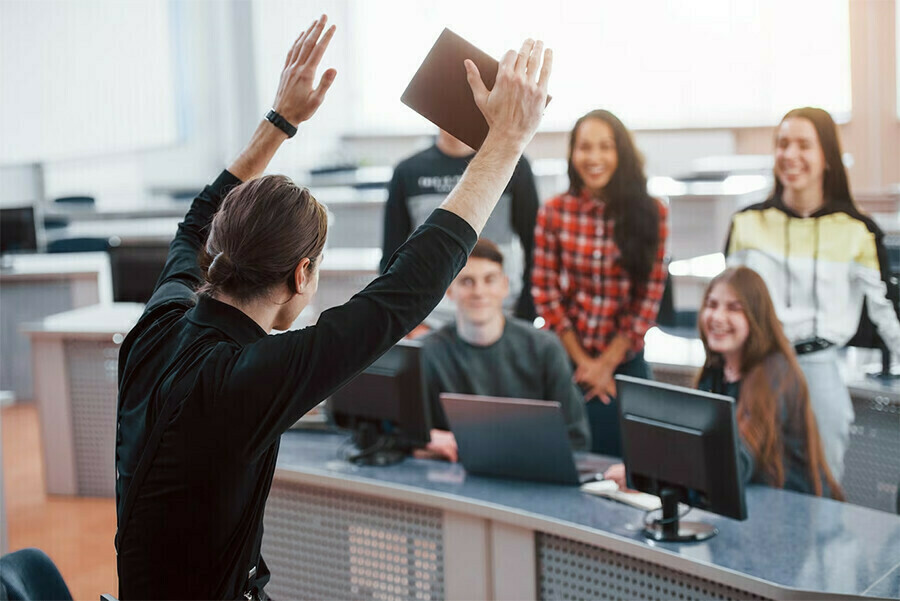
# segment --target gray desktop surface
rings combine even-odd
[[[292,474],[347,487],[358,483],[362,489],[391,491],[406,496],[411,503],[419,497],[445,509],[495,516],[506,514],[514,521],[517,515],[534,523],[545,522],[547,529],[596,537],[638,557],[667,555],[673,566],[697,565],[697,572],[709,574],[710,569],[787,589],[826,594],[900,598],[900,516],[848,504],[755,485],[747,488],[748,521],[740,522],[698,510],[691,512],[691,519],[708,521],[719,528],[719,535],[701,544],[647,543],[639,533],[643,512],[632,507],[582,493],[576,487],[467,476],[461,465],[412,458],[390,467],[360,467],[339,459],[338,452],[347,437],[342,434],[290,431],[282,437],[276,478],[290,478]]]

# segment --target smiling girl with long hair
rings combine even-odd
[[[609,111],[595,109],[576,121],[569,140],[569,191],[550,200],[539,210],[535,235],[535,251],[532,281],[536,310],[559,336],[575,367],[575,378],[584,390],[592,432],[593,452],[621,455],[614,373],[650,378],[650,370],[643,357],[644,335],[656,322],[666,277],[664,264],[667,206],[648,195],[643,160],[623,123]]]
[[[844,495],[825,461],[816,421],[811,408],[807,386],[791,345],[784,334],[765,284],[757,273],[746,267],[728,268],[712,280],[705,293],[698,320],[699,331],[707,357],[695,383],[698,389],[734,397],[736,401],[736,413],[739,436],[739,468],[744,481],[842,500]],[[604,476],[625,488],[625,471],[622,463],[611,467]]]
[[[737,401],[737,422],[742,445],[742,456],[751,480],[775,487],[843,499],[842,493],[825,460],[817,427],[810,403],[807,385],[790,343],[784,334],[764,281],[757,273],[745,266],[728,269],[712,280],[705,294],[698,322],[700,334],[706,353],[706,360],[697,380],[697,388],[734,397]]]

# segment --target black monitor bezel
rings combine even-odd
[[[664,488],[678,490],[678,502],[738,520],[747,519],[747,512],[743,477],[738,463],[739,443],[736,415],[736,401],[730,397],[675,385],[625,376],[616,375],[617,383],[625,383],[625,389],[631,386],[655,389],[658,394],[641,398],[631,398],[621,390],[618,399],[623,458],[629,487],[658,496]],[[697,493],[697,489],[662,477],[644,465],[634,465],[637,458],[642,454],[637,445],[647,445],[646,440],[636,440],[627,433],[634,430],[628,416],[634,416],[656,422],[661,428],[668,426],[675,428],[698,430],[707,438],[703,443],[706,453],[712,456],[711,446],[721,453],[712,460],[718,464],[707,476],[708,484],[702,495]],[[685,411],[684,402],[692,402],[703,408],[714,417],[712,424],[700,424],[685,418],[690,416],[690,411]],[[683,403],[676,411],[672,402]],[[706,463],[710,465],[710,458],[705,455]]]
[[[24,247],[12,249],[6,249],[7,240],[0,240],[0,254],[27,254],[36,253],[41,247],[41,238],[38,221],[38,211],[34,205],[17,204],[0,207],[0,222],[3,221],[4,213],[7,216],[14,212],[19,213],[28,214],[30,219],[30,227],[27,229],[31,236]],[[20,232],[16,232],[16,239],[21,239]]]
[[[421,356],[422,344],[419,340],[401,339],[363,371],[332,394],[328,402],[328,412],[333,423],[339,428],[349,430],[357,434],[362,430],[374,428],[378,436],[389,437],[394,448],[408,452],[416,448],[422,448],[430,442],[430,431],[433,425]],[[409,353],[404,361],[408,363],[403,377],[419,380],[419,395],[398,398],[396,402],[404,404],[397,409],[396,417],[379,416],[363,399],[359,399],[356,386],[360,384],[360,379],[369,376],[379,377],[379,364],[391,353],[397,352]],[[385,429],[385,421],[390,422],[390,430]]]

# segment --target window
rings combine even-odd
[[[554,4],[524,0],[514,4],[466,0],[447,2],[415,0],[344,0],[341,4],[346,20],[337,43],[347,46],[342,55],[348,106],[342,128],[347,132],[379,134],[429,132],[433,127],[398,101],[404,88],[445,25],[497,58],[508,48],[517,48],[525,36],[541,36],[556,52],[551,86],[552,101],[542,127],[546,130],[567,130],[578,115],[599,106],[615,111],[630,128],[698,128],[772,125],[790,108],[806,105],[826,107],[840,122],[848,120],[851,109],[848,0],[694,0],[690,2],[647,0],[632,3],[591,0],[571,0]],[[266,46],[269,36],[261,35],[256,42]],[[258,5],[271,9],[274,3],[257,0]]]
[[[0,149],[0,163],[25,163],[86,156],[162,146],[176,141],[178,133],[175,94],[175,65],[172,53],[170,4],[165,0],[149,0],[141,2],[121,2],[117,0],[92,0],[84,2],[15,0],[3,2],[0,24],[0,129],[4,137]]]

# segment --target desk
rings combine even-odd
[[[274,576],[267,590],[274,598],[479,599],[696,599],[701,598],[838,599],[900,596],[900,517],[848,504],[757,486],[747,488],[748,521],[740,522],[698,511],[696,518],[714,523],[721,533],[701,544],[647,543],[639,533],[642,511],[580,492],[577,488],[465,476],[462,466],[414,459],[386,468],[354,466],[336,458],[342,435],[292,431],[283,436],[276,474],[266,510],[263,553]]]
[[[191,204],[191,200],[176,200],[169,196],[153,196],[145,197],[130,195],[99,196],[93,204],[50,203],[43,208],[43,217],[64,220],[70,223],[84,221],[121,220],[128,220],[149,218],[182,217],[186,214]],[[196,188],[198,192],[202,189],[202,184]]]
[[[23,323],[33,321],[55,313],[98,303],[112,301],[112,289],[109,256],[105,253],[71,253],[60,255],[13,255],[2,257],[3,265],[0,271],[0,345],[0,389],[13,391],[18,399],[33,399],[31,353],[29,339],[19,331]]]
[[[114,497],[115,483],[113,463],[115,443],[117,389],[117,362],[119,345],[143,311],[143,305],[132,303],[108,303],[74,310],[47,317],[28,326],[26,330],[31,339],[34,367],[34,388],[40,416],[46,489],[49,494]]]
[[[116,239],[121,244],[154,242],[167,246],[176,235],[178,223],[184,218],[183,217],[163,217],[136,219],[108,219],[97,221],[76,221],[62,228],[48,230],[46,234],[48,242],[60,239],[81,238],[99,238]]]

